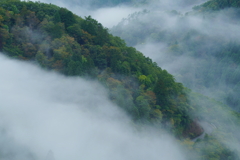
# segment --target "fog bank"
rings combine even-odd
[[[62,0],[40,0],[40,2],[46,3],[50,4],[49,3],[62,7],[63,7],[68,9],[75,14],[82,17],[83,18],[89,16],[90,16],[94,19],[95,19],[99,22],[105,27],[110,28],[119,23],[123,18],[128,17],[128,15],[140,10],[142,9],[130,6],[123,5],[123,4],[111,7],[92,7],[88,1],[84,2],[80,1],[76,1],[72,0],[68,1]],[[33,0],[33,1],[37,2],[39,0]]]
[[[10,59],[0,55],[0,117],[0,131],[1,129],[0,146],[1,158],[8,160],[21,159],[25,160],[38,159],[44,159],[51,149],[56,160],[63,160],[70,159],[74,160],[81,159],[90,160],[99,159],[108,160],[112,159],[119,160],[127,159],[132,160],[143,160],[148,159],[153,160],[161,158],[167,160],[182,160],[186,159],[176,140],[162,131],[157,131],[149,128],[148,131],[138,131],[132,124],[129,118],[116,106],[109,101],[106,90],[101,85],[94,81],[88,81],[81,78],[73,77],[66,77],[53,72],[44,71],[33,65],[28,63]]]

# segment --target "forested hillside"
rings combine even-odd
[[[239,95],[240,65],[239,56],[240,58],[239,37],[238,32],[240,27],[239,22],[239,8],[238,1],[217,1],[211,0],[199,6],[195,6],[193,11],[184,13],[174,10],[170,10],[160,11],[154,8],[135,13],[124,19],[117,25],[111,28],[111,33],[119,36],[124,39],[129,46],[135,46],[142,50],[147,55],[153,58],[161,67],[165,68],[176,77],[176,79],[192,90],[196,91],[213,98],[225,104],[225,106],[213,100],[206,99],[200,95],[193,97],[191,92],[189,97],[190,103],[198,117],[217,125],[218,131],[213,137],[204,139],[208,143],[200,142],[199,144],[204,143],[206,147],[202,152],[213,149],[215,147],[220,145],[218,140],[226,144],[222,140],[232,136],[232,134],[238,132],[238,127],[234,127],[234,123],[238,126],[238,120],[234,120],[230,122],[226,118],[228,114],[226,108],[230,107],[239,112],[240,108]],[[233,157],[231,150],[224,151],[220,148],[211,153],[207,151],[201,159],[227,159],[226,155],[231,155],[231,159],[238,159],[236,155]],[[232,141],[227,143],[233,145],[235,140]],[[227,129],[231,132],[224,133]],[[219,106],[224,106],[221,110]],[[223,121],[220,117],[225,117]]]
[[[223,121],[237,127],[239,122],[237,117],[238,113],[231,111],[223,104],[207,97],[193,92],[186,88],[180,83],[176,82],[174,76],[158,66],[156,62],[145,56],[134,48],[127,46],[124,40],[109,33],[108,29],[104,27],[100,23],[89,16],[84,18],[76,15],[66,9],[54,5],[37,2],[14,0],[0,0],[0,51],[11,58],[33,63],[40,66],[46,70],[52,70],[70,77],[79,76],[100,81],[109,91],[109,99],[116,104],[130,116],[135,124],[148,124],[165,129],[179,139],[184,147],[188,148],[189,159],[237,159],[239,152],[228,146],[228,141],[237,142],[237,138],[234,136],[238,129],[223,125]],[[166,26],[160,27],[157,21],[153,21],[147,17],[152,12],[144,11],[139,13],[134,14],[111,30],[113,33],[124,38],[129,45],[133,45],[146,42],[149,34],[155,42],[163,42],[168,44],[167,48],[170,58],[175,58],[186,53],[194,57],[197,56],[208,59],[207,55],[211,53],[212,55],[220,58],[218,72],[213,72],[215,66],[206,66],[209,69],[205,71],[215,79],[215,74],[221,74],[223,78],[229,77],[223,80],[236,86],[224,95],[228,103],[237,107],[239,103],[237,97],[231,96],[230,92],[235,94],[240,86],[237,79],[240,74],[239,64],[238,49],[237,42],[228,41],[224,42],[216,38],[209,37],[190,28],[185,28],[182,32],[183,27],[174,32]],[[215,127],[212,135],[207,135],[205,139],[194,142],[190,140],[205,132],[198,122],[214,123]],[[169,17],[176,17],[178,22],[182,24],[187,24],[188,20],[176,11],[166,13]],[[215,52],[220,48],[208,48],[202,49],[210,40],[215,41],[214,46],[222,44],[221,52]],[[199,83],[207,87],[216,82],[199,78]],[[191,83],[192,79],[187,76],[187,71],[183,71],[181,76],[186,77],[186,85],[191,87]],[[141,17],[145,17],[146,22],[151,24],[148,29],[144,28],[145,24],[140,21]],[[167,22],[163,17],[161,23]],[[197,69],[203,66],[196,64]],[[220,141],[221,137],[225,141]],[[228,51],[228,54],[222,54]],[[126,25],[129,29],[125,29]]]
[[[237,0],[211,0],[199,6],[194,7],[193,9],[197,10],[206,11],[219,10],[232,7],[235,8],[239,8],[240,6],[240,2]]]
[[[153,59],[161,66],[167,66],[172,69],[171,73],[175,75],[178,81],[182,82],[186,86],[198,92],[205,94],[218,100],[230,106],[234,109],[240,111],[240,105],[239,96],[240,62],[239,56],[240,54],[240,43],[238,38],[239,18],[239,9],[229,8],[227,4],[223,5],[225,9],[213,12],[205,12],[207,8],[206,4],[215,4],[216,1],[210,1],[194,8],[199,10],[188,12],[184,15],[182,13],[175,11],[165,11],[160,14],[155,10],[147,11],[147,10],[130,15],[130,16],[111,29],[112,33],[126,40],[127,44],[131,46],[142,46],[149,43],[154,45],[159,50],[152,57],[161,57],[161,59]],[[228,5],[237,7],[237,1],[231,1]],[[177,68],[172,62],[181,63]],[[216,5],[221,4],[226,1],[217,1]]]
[[[34,61],[44,68],[57,71],[69,76],[84,76],[95,79],[96,78],[110,89],[110,99],[124,109],[136,121],[146,121],[156,123],[166,123],[171,122],[174,127],[173,129],[177,136],[182,136],[184,132],[189,126],[193,122],[187,113],[190,109],[182,84],[175,82],[174,77],[165,70],[163,70],[149,58],[144,56],[134,48],[126,46],[124,41],[117,37],[115,37],[108,33],[108,30],[95,20],[90,17],[82,18],[75,15],[70,11],[64,8],[60,8],[54,5],[50,5],[41,3],[13,1],[0,2],[1,8],[1,51],[10,56],[16,58],[30,61]]]

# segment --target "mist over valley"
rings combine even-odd
[[[0,159],[9,160],[21,159],[25,160],[104,159],[120,159],[139,160],[143,159],[190,160],[194,159],[199,160],[238,160],[240,156],[239,133],[240,102],[239,97],[240,83],[239,10],[240,5],[238,1],[212,0],[179,0],[175,1],[149,0],[119,0],[83,1],[79,0],[39,1],[1,0],[0,5],[0,113]]]

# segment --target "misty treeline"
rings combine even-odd
[[[33,62],[47,70],[53,70],[61,73],[67,76],[83,76],[87,79],[98,79],[105,87],[109,89],[109,99],[123,109],[132,119],[137,124],[150,124],[160,128],[164,128],[175,135],[180,140],[185,147],[189,148],[190,159],[204,159],[237,159],[238,152],[229,147],[226,141],[220,141],[219,138],[226,139],[231,137],[231,141],[236,141],[235,137],[228,135],[238,131],[234,128],[227,128],[219,123],[217,118],[223,114],[217,114],[215,110],[221,110],[225,108],[224,104],[192,92],[181,84],[176,82],[173,76],[166,71],[162,69],[153,61],[132,47],[128,47],[123,40],[110,34],[107,28],[105,28],[98,22],[89,16],[84,18],[77,16],[65,8],[61,8],[54,5],[37,2],[14,0],[2,0],[0,3],[0,51],[13,58]],[[193,30],[189,31],[185,30],[182,35],[174,34],[166,29],[160,29],[151,21],[154,31],[150,34],[156,42],[163,41],[169,44],[169,55],[177,56],[183,54],[185,49],[194,56],[203,56],[213,49],[202,50],[200,55],[197,46],[206,45],[199,41],[207,38]],[[139,24],[130,27],[132,31],[125,34],[120,25],[115,31],[135,39],[130,40],[122,35],[117,34],[126,39],[127,43],[132,44],[144,43],[150,30],[141,28],[143,24]],[[198,121],[209,121],[214,122],[217,127],[216,132],[221,133],[220,137],[208,136],[205,139],[194,142],[190,140],[202,134],[203,130],[198,123]],[[227,117],[221,117],[226,123],[230,122],[235,125],[239,124],[238,118],[236,121],[226,116]],[[226,110],[226,114],[238,116],[238,113]],[[171,16],[179,16],[178,12],[175,11],[168,13]],[[233,42],[222,45],[228,50],[229,45],[235,44]],[[193,113],[197,110],[206,116],[200,116]],[[149,14],[146,10],[139,15],[145,15]],[[137,31],[141,30],[141,34],[134,35]],[[130,19],[127,25],[132,25]],[[130,17],[138,22],[137,18]],[[218,38],[216,43],[221,42]],[[236,57],[231,59],[237,61]],[[196,152],[201,154],[191,154]],[[217,117],[213,116],[215,113]]]
[[[177,80],[181,82],[186,86],[196,91],[216,99],[217,101],[210,99],[206,100],[202,95],[189,94],[189,98],[191,106],[198,110],[198,118],[216,124],[223,131],[220,135],[219,133],[210,138],[205,138],[206,151],[211,150],[220,143],[209,140],[212,138],[222,139],[228,139],[230,144],[235,142],[226,137],[232,137],[239,130],[233,126],[238,126],[239,120],[233,121],[238,123],[233,125],[227,118],[223,120],[222,117],[228,117],[226,109],[230,107],[239,113],[240,109],[239,93],[240,67],[240,45],[238,32],[240,27],[239,22],[239,17],[240,13],[239,6],[239,1],[217,0],[212,0],[197,6],[193,7],[193,11],[190,11],[184,14],[175,10],[165,11],[160,11],[155,8],[153,8],[132,14],[127,18],[123,19],[120,23],[111,29],[111,33],[124,39],[129,46],[136,46],[143,48],[149,45],[144,51],[153,57],[155,57],[154,61],[157,61],[159,66],[163,66],[176,76]],[[228,159],[220,154],[226,152],[222,150],[215,150],[215,152],[204,154],[209,156],[202,159]],[[229,115],[239,115],[235,112]],[[240,138],[235,135],[238,140]],[[220,109],[222,112],[218,112]]]
[[[75,15],[69,10],[52,5],[45,4],[37,2],[24,2],[13,0],[15,1],[4,1],[0,2],[1,8],[1,51],[12,57],[24,60],[35,61],[44,68],[57,71],[69,76],[85,76],[89,78],[98,78],[110,91],[109,98],[124,109],[135,121],[150,122],[164,124],[169,127],[173,125],[172,131],[179,137],[185,136],[187,137],[191,134],[185,132],[193,121],[187,113],[190,109],[184,89],[181,83],[176,83],[172,75],[159,67],[149,58],[144,56],[134,48],[126,46],[124,41],[108,33],[108,30],[95,20],[89,16],[84,19]]]
[[[149,3],[149,2],[153,0],[87,0],[89,1],[81,0],[71,0],[70,2],[75,5],[82,6],[87,6],[91,8],[95,8],[108,7],[119,5],[137,5],[137,6]]]
[[[154,57],[158,56],[165,60],[159,60],[159,65],[163,66],[175,62],[183,60],[182,64],[178,64],[178,68],[171,72],[176,76],[178,81],[182,82],[186,86],[198,92],[205,94],[226,104],[235,110],[240,112],[240,92],[239,94],[240,86],[239,82],[240,78],[240,42],[238,37],[239,17],[240,13],[239,6],[239,1],[216,1],[212,0],[199,6],[195,6],[193,11],[188,12],[184,15],[176,10],[159,12],[155,10],[150,11],[146,10],[132,14],[128,18],[124,19],[117,25],[111,29],[111,33],[119,36],[124,39],[129,46],[143,45],[146,43],[152,43],[159,48]],[[214,90],[214,93],[207,93],[210,89]],[[229,7],[236,7],[234,8],[227,8]]]
[[[201,5],[197,6],[196,6],[192,9],[196,10],[209,11],[218,10],[226,8],[230,8],[231,7],[236,8],[240,7],[240,1],[236,0],[210,0],[212,1],[207,1],[207,2]]]

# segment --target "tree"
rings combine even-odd
[[[149,117],[150,111],[150,107],[148,102],[145,98],[145,97],[141,95],[137,97],[136,100],[137,107],[139,112],[139,116],[142,118],[147,120]]]
[[[76,21],[74,16],[73,13],[65,8],[60,8],[59,13],[61,20],[61,22],[65,24],[65,28],[69,28],[68,27],[73,25]]]

